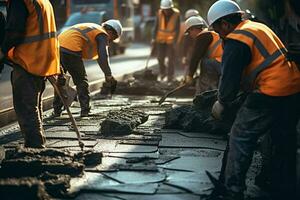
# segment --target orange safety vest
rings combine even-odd
[[[60,73],[59,60],[59,44],[56,35],[56,27],[54,15],[53,10],[51,3],[47,0],[23,0],[27,8],[29,15],[26,22],[26,29],[24,39],[22,43],[10,50],[8,54],[8,58],[25,69],[29,73],[40,76],[49,76],[54,75]]]
[[[91,23],[82,23],[73,26],[60,34],[58,37],[60,44],[60,46],[71,51],[80,53],[83,59],[97,59],[98,57],[97,47],[96,36],[100,34],[101,33],[108,35],[104,28],[101,26],[97,24]]]
[[[208,48],[206,55],[207,59],[208,58],[214,59],[221,63],[223,53],[222,40],[218,34],[216,32],[212,31],[207,31],[210,32],[213,37],[213,39],[211,43]],[[201,31],[200,35],[202,33]]]
[[[295,63],[287,61],[286,56],[287,50],[280,40],[272,30],[265,25],[261,23],[245,20],[238,25],[233,32],[227,35],[227,38],[237,40],[244,43],[249,46],[252,54],[252,59],[250,64],[246,68],[243,73],[242,82],[242,88],[245,90],[257,90],[264,94],[272,96],[286,96],[300,92],[300,72]]]
[[[179,9],[173,8],[172,7],[173,13],[168,22],[166,22],[166,18],[161,8],[158,12],[158,28],[156,38],[156,42],[159,43],[164,43],[171,44],[174,42],[177,30],[176,29],[176,24],[180,15]]]

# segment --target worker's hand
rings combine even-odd
[[[224,106],[218,101],[216,101],[213,106],[212,109],[212,115],[215,119],[220,120],[222,119],[223,114],[224,110]]]
[[[60,86],[65,86],[66,84],[66,79],[64,75],[65,74],[59,74],[57,78],[57,85]]]
[[[152,39],[151,42],[151,43],[152,48],[155,44],[155,39]]]
[[[107,87],[111,88],[110,89],[111,94],[113,94],[115,92],[117,84],[117,82],[114,78],[113,76],[107,76],[106,75],[105,80],[107,84]]]
[[[187,57],[184,56],[184,58],[183,56],[181,61],[183,65],[186,65],[187,63]]]
[[[193,77],[189,75],[188,75],[184,77],[183,84],[191,84],[193,81]]]

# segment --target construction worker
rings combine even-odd
[[[177,53],[180,64],[184,69],[186,73],[188,66],[187,64],[189,63],[192,52],[193,47],[194,45],[193,40],[189,35],[185,34],[185,21],[189,18],[195,16],[199,16],[199,12],[197,10],[193,9],[188,9],[184,14],[184,20],[180,25],[180,32],[178,37],[177,48],[178,53]]]
[[[42,124],[42,96],[45,86],[45,78],[51,76],[55,75],[60,73],[59,62],[59,47],[56,35],[56,27],[53,9],[49,0],[36,0],[32,1],[26,0],[9,0],[8,4],[6,30],[5,36],[0,53],[0,60],[6,57],[13,63],[13,70],[11,75],[11,79],[13,95],[13,102],[19,125],[25,140],[24,147],[41,148],[45,147],[45,139]]]
[[[192,38],[187,34],[183,34],[186,32],[186,28],[185,21],[189,18],[195,16],[199,16],[199,12],[197,10],[193,9],[190,9],[185,12],[185,18],[184,22],[182,22],[180,30],[179,42],[178,50],[180,51],[179,55],[180,55],[181,64],[183,65],[185,69],[188,68],[188,65],[190,62],[191,55],[194,48],[194,42]]]
[[[175,8],[172,0],[161,0],[160,8],[157,14],[156,23],[154,30],[153,38],[152,43],[156,42],[155,43],[157,48],[158,59],[160,71],[160,79],[163,80],[167,74],[168,82],[170,82],[174,79],[174,67],[176,58],[175,53],[175,49],[177,42],[180,30],[180,14],[179,10]],[[166,69],[165,60],[166,56],[168,59],[168,71],[166,75]]]
[[[272,199],[283,199],[287,197],[290,199],[295,199],[296,165],[296,125],[299,118],[300,104],[300,72],[295,63],[289,62],[286,58],[286,54],[287,50],[280,40],[273,31],[264,24],[247,20],[242,21],[242,12],[238,4],[233,1],[227,0],[222,0],[214,3],[210,8],[207,16],[208,22],[213,28],[224,40],[224,50],[222,58],[222,75],[219,86],[218,100],[214,105],[212,109],[212,115],[217,119],[222,119],[230,109],[231,106],[239,91],[248,93],[244,102],[238,112],[235,120],[231,129],[229,141],[229,149],[225,169],[224,180],[225,190],[221,194],[216,193],[217,197],[212,196],[211,199],[243,199],[243,193],[245,189],[245,180],[247,171],[248,171],[258,138],[267,133],[271,135],[274,146],[274,153],[272,157],[272,174],[276,176],[271,176],[271,191]],[[285,173],[279,173],[283,170],[282,165]]]
[[[187,76],[185,78],[185,82],[187,83],[191,82],[196,71],[199,63],[201,61],[200,77],[197,81],[196,91],[196,95],[208,90],[217,89],[220,75],[221,73],[221,60],[223,51],[222,46],[222,41],[217,33],[213,31],[208,31],[208,25],[202,17],[198,16],[194,16],[189,18],[185,21],[186,28],[186,32],[194,41],[194,46],[193,51],[190,62]]]
[[[75,25],[60,34],[58,38],[60,43],[61,63],[65,71],[68,71],[72,77],[74,83],[76,87],[81,110],[80,116],[85,117],[89,115],[90,109],[90,105],[89,86],[86,71],[83,63],[83,59],[96,59],[101,69],[104,73],[106,82],[112,87],[116,87],[116,81],[112,75],[109,62],[108,45],[114,40],[120,37],[122,33],[122,26],[118,20],[111,19],[103,23],[102,26],[92,23],[83,23]],[[63,105],[59,97],[55,94],[55,99],[53,104],[54,112],[54,116],[58,116],[61,114]]]

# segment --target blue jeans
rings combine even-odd
[[[267,133],[271,136],[274,147],[274,151],[271,160],[271,192],[274,199],[281,199],[295,195],[296,189],[296,126],[299,119],[300,111],[300,93],[294,95],[283,97],[273,97],[257,93],[250,93],[239,111],[231,129],[229,141],[229,148],[225,172],[225,185],[229,191],[240,193],[245,190],[245,183],[246,175],[252,160],[253,153],[256,147],[257,141],[260,136]]]

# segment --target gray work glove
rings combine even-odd
[[[117,81],[115,80],[113,76],[106,76],[105,79],[107,86],[108,87],[110,88],[110,93],[113,94],[114,94],[115,91],[117,86]]]
[[[211,113],[214,118],[218,120],[221,120],[224,112],[224,106],[218,101],[216,101],[213,106],[212,109]]]

